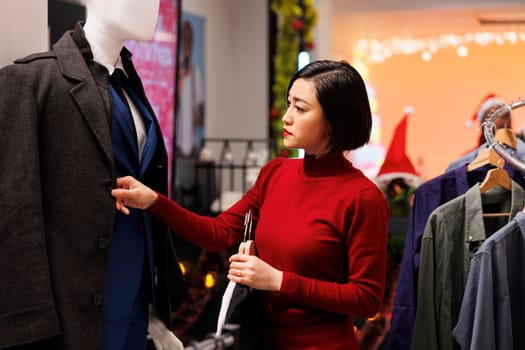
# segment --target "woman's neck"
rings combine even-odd
[[[304,158],[304,173],[309,176],[324,176],[334,174],[352,167],[350,162],[346,159],[342,153],[338,153],[336,154],[332,153],[319,157],[312,155],[306,154]]]

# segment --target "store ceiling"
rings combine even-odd
[[[405,37],[422,38],[444,34],[462,34],[471,32],[494,31],[525,31],[525,3],[521,0],[523,5],[490,6],[461,8],[454,7],[446,8],[441,7],[415,8],[383,8],[379,7],[375,9],[352,8],[348,6],[348,1],[342,0],[334,0],[332,7],[333,14],[332,19],[332,46],[340,52],[351,49],[351,44],[362,38],[375,38],[380,40],[395,37]]]

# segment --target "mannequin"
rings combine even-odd
[[[180,301],[181,274],[167,227],[140,210],[129,221],[117,215],[110,192],[118,175],[133,172],[162,193],[167,193],[167,155],[158,123],[131,60],[131,53],[123,47],[126,40],[147,40],[152,38],[159,9],[159,0],[86,0],[87,18],[85,26],[80,23],[53,45],[51,51],[32,54],[0,69],[0,85],[6,93],[0,94],[0,138],[2,142],[1,163],[10,165],[0,167],[0,210],[3,217],[0,222],[0,239],[3,247],[0,256],[0,279],[9,287],[0,292],[0,349],[23,345],[25,349],[145,349],[148,331],[158,349],[183,349],[182,343],[169,330],[173,305]],[[109,84],[109,78],[117,66],[122,68],[131,83],[126,95],[131,111],[134,134],[127,133],[118,122],[114,89]],[[135,155],[128,145],[138,141],[141,146]]]
[[[123,0],[115,1],[85,0],[87,17],[84,31],[93,53],[94,60],[103,65],[111,75],[116,68],[122,68],[119,54],[127,40],[143,41],[150,40],[153,36],[159,8],[159,0],[148,1],[140,0]],[[131,108],[140,146],[144,141],[144,126],[136,108]],[[134,105],[126,94],[129,104]]]
[[[122,68],[119,54],[124,46],[125,41],[130,40],[142,41],[149,40],[153,37],[159,8],[159,0],[148,1],[140,0],[123,0],[115,1],[93,0],[86,0],[87,17],[84,31],[93,53],[94,60],[100,63],[111,73],[117,68]],[[154,341],[157,348],[162,350],[166,344],[168,349],[182,347],[182,343],[164,326],[150,309],[149,316],[148,330]],[[143,149],[145,133],[144,124],[136,107],[132,107],[131,110],[137,134],[139,149]],[[129,105],[134,105],[133,101],[126,95]],[[108,347],[113,348],[113,345]]]

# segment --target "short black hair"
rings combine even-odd
[[[366,87],[363,79],[356,69],[345,61],[318,60],[310,63],[295,73],[292,77],[288,86],[287,95],[294,82],[300,78],[314,82],[316,96],[322,108],[324,118],[329,124],[331,131],[331,136],[328,146],[328,153],[339,153],[343,151],[354,150],[368,143],[371,134],[372,124],[372,116]]]

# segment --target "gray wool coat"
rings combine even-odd
[[[110,131],[111,120],[107,70],[92,60],[92,54],[79,22],[74,31],[66,32],[49,52],[31,55],[0,70],[0,340],[0,349],[52,338],[54,349],[95,349],[99,348],[106,267],[115,211],[115,203],[110,191],[115,185],[115,168],[113,160]],[[170,235],[166,227],[154,219],[154,236],[157,312],[169,326],[173,305],[179,300],[182,281]],[[160,142],[151,165],[144,178],[149,186],[164,194],[167,189],[167,157],[164,145]],[[124,49],[123,62],[127,71],[136,74],[131,62],[131,54]],[[162,138],[157,122],[158,140]]]

